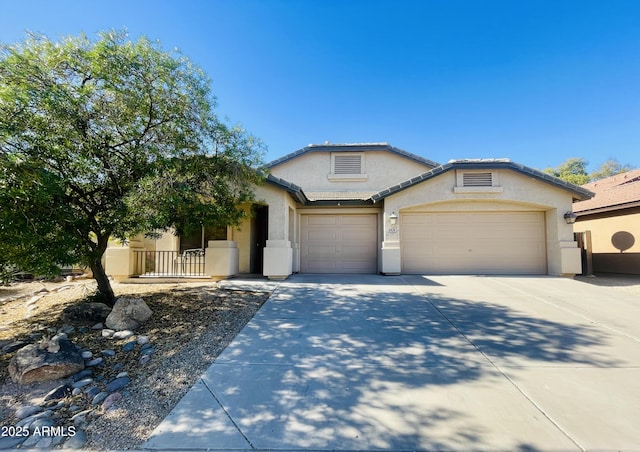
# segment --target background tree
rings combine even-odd
[[[555,168],[547,168],[543,170],[545,173],[550,174],[559,178],[577,185],[581,185],[635,169],[630,164],[621,165],[616,159],[611,158],[606,161],[597,169],[590,173],[587,172],[588,161],[582,158],[570,158]]]
[[[124,240],[137,233],[174,227],[180,232],[188,232],[202,223],[216,225],[237,224],[246,213],[238,204],[252,199],[251,186],[262,179],[259,171],[261,144],[242,129],[229,127],[220,121],[213,112],[215,104],[206,75],[181,54],[164,52],[158,44],[143,37],[132,43],[123,32],[103,32],[93,41],[85,36],[67,38],[57,43],[32,34],[22,43],[0,47],[0,254],[0,266],[16,266],[27,271],[52,272],[58,264],[80,263],[91,268],[99,290],[110,304],[114,302],[114,295],[101,261],[110,237]]]
[[[606,161],[597,169],[590,173],[590,180],[591,182],[612,176],[635,169],[629,164],[622,165],[615,158],[611,158]]]
[[[546,173],[577,185],[582,185],[589,182],[589,176],[586,169],[588,162],[582,158],[570,158],[556,168],[547,168],[543,170]]]

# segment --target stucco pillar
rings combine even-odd
[[[576,241],[559,241],[560,255],[560,275],[573,276],[582,273],[582,263],[581,250],[578,246]]]
[[[105,273],[115,279],[124,279],[140,273],[144,268],[144,253],[137,254],[136,252],[143,252],[144,248],[141,240],[131,240],[125,244],[113,245],[108,247],[105,253]]]
[[[293,252],[290,240],[266,240],[266,246],[263,250],[264,254],[263,269],[263,275],[274,280],[283,280],[292,274],[292,262]]]
[[[214,277],[226,277],[235,275],[239,273],[239,250],[235,241],[221,240],[208,241],[208,246],[205,250],[205,274]]]
[[[385,206],[384,221],[384,239],[381,250],[381,273],[388,275],[399,275],[401,272],[401,254],[399,237],[400,219],[397,210],[390,210],[391,206]],[[390,218],[393,214],[394,218]]]

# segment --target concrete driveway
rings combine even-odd
[[[563,450],[640,449],[640,297],[611,287],[600,287],[571,279],[548,277],[401,276],[351,275],[296,275],[279,285],[272,297],[144,444],[145,449],[400,450]]]

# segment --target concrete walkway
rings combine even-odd
[[[270,299],[150,437],[143,447],[160,450],[237,450],[565,450],[640,449],[640,297],[608,287],[600,287],[568,279],[548,277],[399,276],[297,275],[279,285]]]

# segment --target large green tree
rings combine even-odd
[[[260,181],[261,144],[241,128],[226,126],[214,113],[215,102],[207,76],[187,58],[176,52],[165,52],[158,43],[142,38],[132,42],[124,32],[102,32],[93,40],[85,36],[71,37],[55,42],[38,35],[29,35],[24,42],[0,47],[0,267],[14,266],[26,271],[51,272],[60,264],[83,264],[91,268],[100,292],[112,303],[114,295],[101,261],[110,238],[126,239],[137,233],[174,228],[183,234],[202,224],[220,225],[237,224],[245,213],[240,204],[252,199],[251,186]]]

